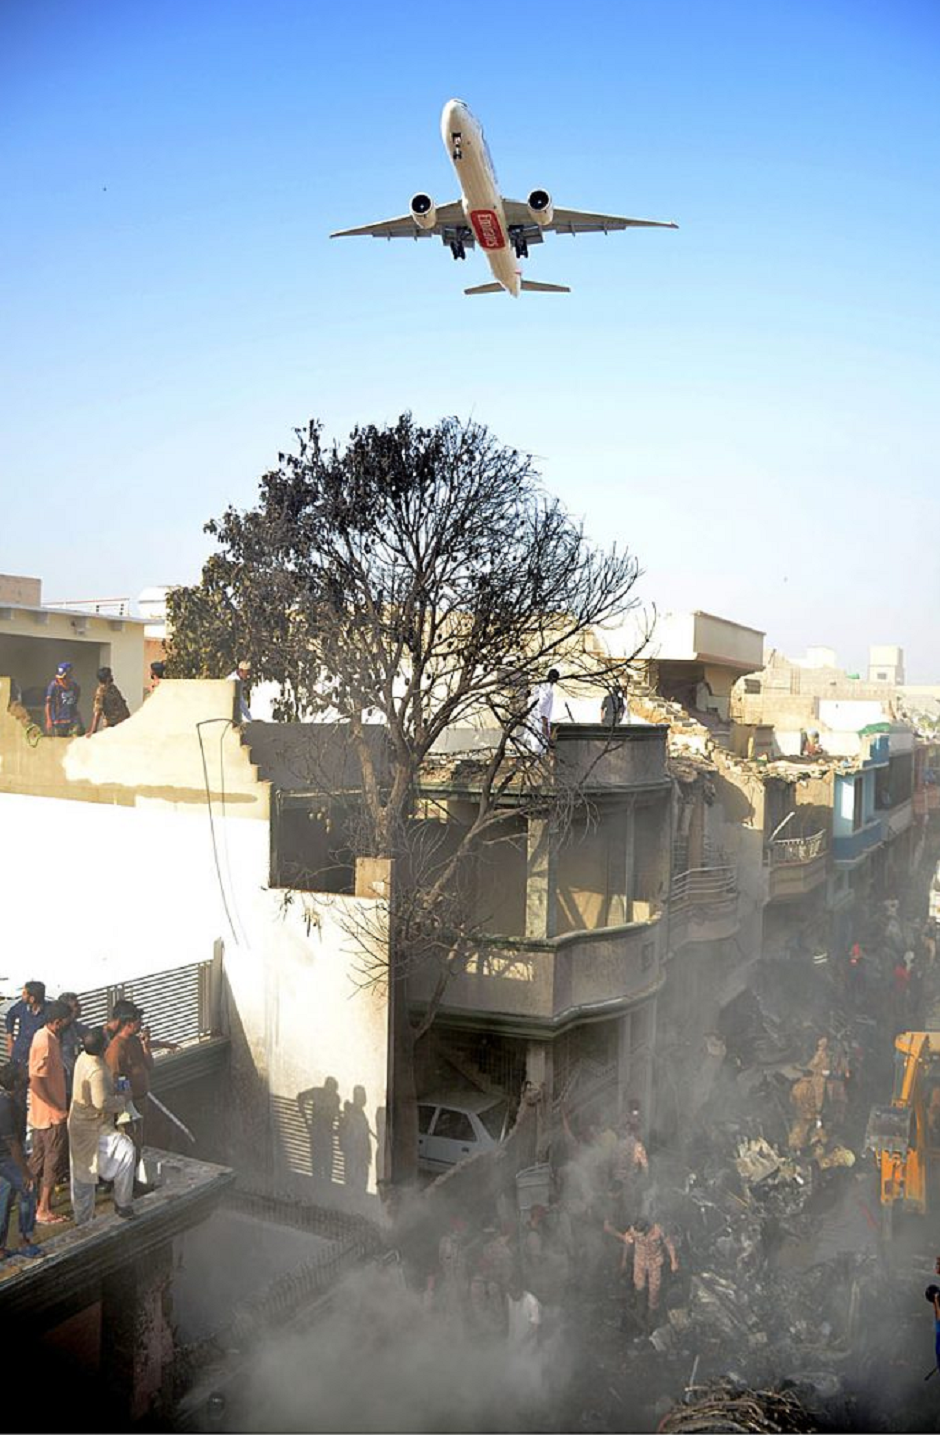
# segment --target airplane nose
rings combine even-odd
[[[441,132],[446,144],[453,132],[462,130],[464,123],[466,106],[460,99],[451,99],[445,103],[442,111],[441,122]]]

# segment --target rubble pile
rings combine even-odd
[[[695,1398],[673,1408],[658,1425],[658,1431],[665,1435],[678,1435],[682,1432],[807,1432],[820,1428],[816,1421],[791,1388],[760,1390],[737,1387],[724,1381],[705,1389],[695,1388]]]

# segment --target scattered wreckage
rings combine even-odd
[[[688,1435],[692,1432],[809,1432],[818,1429],[817,1419],[804,1405],[794,1389],[782,1387],[768,1390],[743,1389],[725,1381],[707,1388],[690,1388],[686,1402],[673,1408],[658,1425],[657,1430],[663,1435]]]

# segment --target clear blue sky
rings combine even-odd
[[[227,505],[252,502],[258,477],[312,414],[340,437],[357,421],[475,415],[508,443],[537,453],[545,480],[599,539],[626,542],[643,565],[642,596],[662,609],[701,607],[761,628],[787,652],[828,642],[851,668],[865,664],[868,642],[901,642],[911,679],[940,681],[940,544],[938,307],[940,6],[927,0],[792,0],[782,3],[651,0],[503,7],[435,4],[326,6],[305,0],[164,0],[148,7],[135,0],[7,0],[0,12],[0,570],[43,576],[47,598],[136,593],[150,583],[194,580],[208,548],[201,524]],[[572,285],[572,295],[464,298],[462,287],[490,277],[478,253],[459,266],[438,242],[329,241],[328,231],[402,213],[417,188],[446,202],[457,188],[437,130],[442,103],[459,94],[483,120],[505,194],[546,186],[559,204],[679,221],[681,230],[551,239],[531,253],[529,276]]]

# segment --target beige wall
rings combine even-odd
[[[0,604],[15,604],[39,607],[42,601],[41,595],[42,583],[41,579],[14,575],[0,574]]]
[[[602,813],[594,826],[581,825],[571,833],[557,858],[557,934],[620,925],[628,919],[624,916],[627,879],[626,856],[626,812],[619,810],[615,813]]]
[[[763,632],[705,612],[666,613],[657,620],[648,652],[649,657],[666,661],[711,661],[750,671],[760,668],[763,662]]]
[[[43,736],[32,742],[25,728],[8,713],[9,678],[0,678],[0,791],[133,806],[154,805],[188,806],[205,811],[207,787],[222,815],[266,819],[269,807],[269,784],[261,782],[237,731],[232,725],[235,683],[225,680],[168,680],[160,684],[145,705],[119,726],[85,737],[62,739]]]

